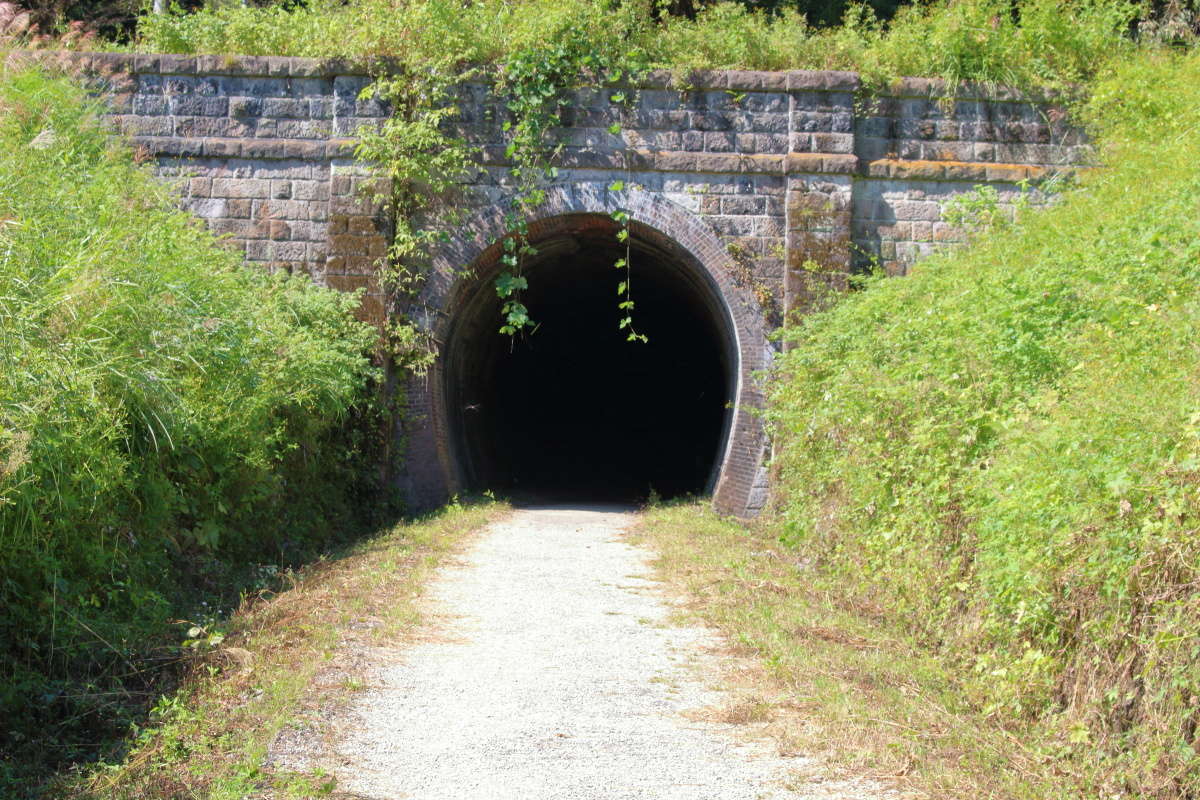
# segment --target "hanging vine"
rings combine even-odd
[[[451,132],[459,115],[458,92],[469,80],[490,80],[494,94],[505,97],[509,119],[501,125],[506,139],[505,154],[515,187],[504,217],[505,232],[501,239],[500,271],[493,284],[501,305],[501,334],[513,336],[534,332],[537,326],[522,298],[529,285],[523,268],[538,249],[529,241],[528,221],[534,210],[545,201],[547,185],[559,175],[553,163],[563,147],[554,134],[563,127],[563,112],[572,99],[572,90],[583,82],[611,86],[631,78],[640,67],[637,53],[600,53],[585,34],[568,30],[551,42],[518,50],[493,75],[447,62],[416,73],[381,74],[363,94],[390,103],[393,114],[377,129],[361,130],[358,157],[383,169],[385,191],[380,192],[396,222],[388,265],[382,275],[391,301],[416,298],[428,268],[427,259],[432,246],[445,239],[457,212],[452,200],[477,164],[478,148]],[[633,327],[632,266],[628,210],[620,208],[611,215],[619,226],[616,236],[625,254],[614,263],[624,274],[617,287],[620,330],[632,341],[649,341]],[[418,332],[405,320],[390,320],[388,334],[395,355],[408,366],[421,367],[432,359],[432,347],[418,345]],[[610,98],[614,104],[626,104],[630,95],[618,90]],[[608,187],[615,192],[623,191],[627,181],[617,180]],[[614,135],[621,134],[621,124],[615,121],[607,130]]]

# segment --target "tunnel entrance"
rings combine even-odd
[[[486,252],[475,266],[477,279],[461,299],[443,351],[446,418],[462,485],[475,490],[492,489],[535,500],[640,502],[655,494],[663,499],[712,491],[729,435],[737,372],[735,337],[719,295],[691,255],[655,231],[631,224],[630,249],[635,328],[649,338],[648,343],[630,342],[619,328],[617,284],[626,276],[613,263],[626,256],[626,246],[617,240],[617,225],[606,215],[578,214],[536,227],[529,236],[539,252],[524,264],[529,287],[523,298],[538,328],[517,340],[498,333],[502,322],[492,280],[498,271],[498,247]]]

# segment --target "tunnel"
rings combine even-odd
[[[515,338],[500,333],[502,318],[493,282],[499,271],[499,246],[491,247],[472,267],[443,347],[443,393],[449,439],[462,487],[476,491],[491,490],[521,500],[641,503],[652,497],[667,499],[712,492],[728,440],[737,385],[736,338],[718,290],[688,252],[659,232],[631,222],[627,243],[618,240],[619,225],[604,214],[576,214],[532,227],[528,239],[538,252],[525,258],[521,269],[529,284],[522,298],[536,326]],[[630,341],[620,326],[618,283],[630,278],[634,326],[648,341]],[[630,273],[613,265],[621,258],[630,262]]]

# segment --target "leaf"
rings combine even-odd
[[[514,275],[510,273],[504,273],[496,278],[495,285],[498,296],[502,298],[507,298],[517,292],[528,288],[528,284],[527,279],[522,276]]]
[[[618,295],[622,295],[625,293],[627,286],[627,281],[622,281],[618,283],[617,292]]]
[[[623,190],[625,186],[624,181],[620,180],[615,180],[608,187],[610,191],[618,192]]]
[[[622,128],[620,123],[612,123],[607,129],[610,134],[617,135],[621,133]]]
[[[627,266],[627,259],[621,258],[614,262],[614,267],[619,269]]]
[[[624,103],[626,100],[626,96],[624,92],[617,92],[610,96],[610,101],[614,103]]]
[[[619,242],[624,242],[628,239],[629,231],[623,229],[617,232],[616,237]]]
[[[629,326],[632,322],[631,317],[626,316],[620,320],[619,325],[619,329],[623,329]]]

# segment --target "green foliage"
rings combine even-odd
[[[537,329],[523,300],[525,262],[537,252],[527,238],[527,219],[545,197],[545,183],[555,177],[556,132],[571,88],[583,82],[605,86],[636,81],[636,74],[656,65],[673,68],[685,83],[687,70],[710,67],[859,69],[874,84],[902,75],[939,75],[955,80],[999,81],[1024,86],[1059,85],[1082,79],[1125,45],[1124,34],[1137,8],[1120,0],[1080,0],[1070,7],[1071,22],[1065,22],[1060,4],[1037,0],[1020,4],[1022,24],[1014,23],[1011,4],[997,0],[948,1],[909,8],[886,28],[868,6],[853,6],[841,27],[820,30],[809,27],[800,11],[758,13],[739,3],[715,3],[689,19],[670,17],[658,23],[632,4],[599,4],[584,0],[566,2],[481,0],[463,5],[434,0],[396,5],[388,0],[361,0],[346,5],[324,0],[294,9],[233,7],[146,17],[141,28],[141,47],[152,51],[337,56],[387,64],[371,92],[391,103],[395,113],[381,131],[363,130],[359,156],[384,168],[397,226],[388,281],[394,295],[413,295],[423,280],[423,257],[443,233],[436,229],[435,199],[453,187],[470,167],[471,148],[453,133],[455,92],[469,80],[491,85],[506,102],[507,155],[516,184],[502,241],[501,266],[495,285],[503,321],[499,332],[511,336]],[[628,247],[619,284],[620,327],[630,341],[645,341],[634,328]],[[611,94],[614,104],[626,102],[633,90],[622,88]],[[621,241],[628,243],[628,222],[617,217]],[[439,204],[443,226],[451,204]],[[620,123],[608,131],[620,135]]]
[[[876,82],[904,75],[1004,83],[1026,87],[1060,86],[1087,78],[1129,47],[1128,31],[1143,7],[1121,0],[1073,0],[1067,4],[1042,0],[1013,3],[1001,0],[946,0],[903,7],[891,22],[882,21],[868,5],[849,5],[840,27],[812,28],[799,10],[755,11],[741,3],[719,2],[704,6],[693,19],[668,17],[657,23],[634,3],[609,4],[580,0],[475,0],[466,4],[435,0],[399,4],[386,0],[355,0],[349,4],[322,0],[304,6],[255,8],[224,5],[213,10],[142,17],[139,47],[156,52],[261,54],[370,59],[386,56],[418,73],[423,64],[498,65],[519,81],[527,66],[551,95],[561,83],[555,80],[556,64],[568,66],[559,76],[574,81],[583,54],[606,67],[631,63],[685,71],[697,68],[800,69],[857,69]]]
[[[253,579],[255,563],[294,559],[328,539],[333,520],[351,521],[370,486],[362,462],[373,449],[370,390],[375,373],[367,357],[375,332],[350,316],[358,298],[315,288],[307,278],[248,271],[187,215],[174,209],[175,200],[98,121],[99,112],[73,84],[35,72],[6,74],[0,84],[0,601],[0,755],[26,765],[74,755],[76,743],[96,741],[156,674],[146,663],[175,660],[180,633],[169,632],[168,618],[203,614],[189,598],[217,599],[217,589]],[[39,746],[42,737],[58,738],[55,750]]]
[[[926,259],[905,280],[880,280],[792,330],[771,399],[785,540],[821,564],[825,576],[913,628],[976,682],[986,713],[1035,726],[1029,746],[1057,764],[1087,796],[1179,797],[1200,790],[1195,716],[1200,687],[1194,635],[1200,613],[1194,578],[1200,556],[1195,532],[1200,516],[1200,436],[1195,362],[1200,339],[1200,140],[1200,57],[1132,59],[1096,84],[1088,114],[1103,139],[1107,169],[1089,174],[1055,206],[981,234],[970,249]]]

